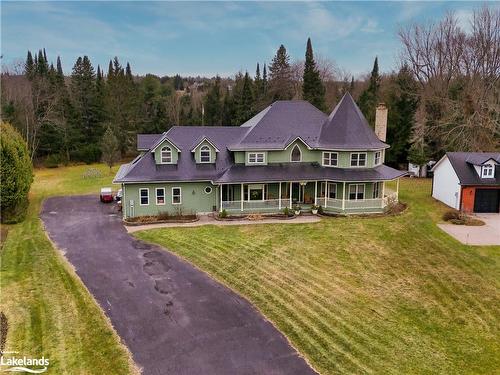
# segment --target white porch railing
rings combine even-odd
[[[381,209],[385,207],[392,201],[397,201],[397,192],[391,191],[387,191],[383,198],[352,200],[346,199],[346,200],[321,197],[316,197],[317,204],[322,206],[326,209],[342,210],[375,209]],[[276,211],[290,206],[290,198],[286,199],[281,199],[281,206],[279,199],[261,200],[244,200],[242,205],[241,200],[233,201],[222,201],[221,209],[232,211],[252,211],[267,210]],[[305,205],[299,203],[297,205]]]

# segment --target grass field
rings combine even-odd
[[[132,374],[137,372],[129,353],[122,344],[101,310],[69,265],[47,239],[38,216],[42,200],[51,195],[60,195],[98,193],[100,185],[109,185],[112,178],[107,167],[100,165],[92,167],[100,169],[104,177],[92,179],[83,179],[82,174],[90,167],[86,166],[37,170],[35,180],[30,193],[30,205],[27,219],[23,223],[8,226],[8,234],[0,254],[0,280],[1,284],[0,307],[8,319],[8,333],[5,349],[19,352],[18,356],[44,356],[50,360],[48,374]]]
[[[376,218],[328,218],[319,223],[304,225],[289,224],[161,229],[137,232],[138,238],[163,245],[246,297],[289,338],[292,343],[321,374],[357,374],[366,373],[389,374],[431,373],[442,374],[487,374],[500,373],[500,272],[499,261],[500,247],[470,247],[460,244],[435,226],[446,208],[430,198],[430,181],[412,179],[402,181],[400,198],[409,204],[409,209],[400,216]]]

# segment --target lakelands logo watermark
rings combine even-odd
[[[23,373],[21,372],[29,373],[38,374],[46,372],[48,368],[49,364],[49,359],[43,356],[38,358],[24,356],[20,357],[15,355],[19,352],[10,352],[4,351],[0,357],[0,372],[16,372]],[[9,354],[9,356],[5,358],[5,354]]]

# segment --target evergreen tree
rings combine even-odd
[[[270,96],[273,101],[278,100],[289,100],[293,98],[294,93],[294,89],[291,69],[289,61],[289,57],[284,46],[281,44],[269,67],[270,74],[269,91]]]
[[[32,55],[31,51],[28,51],[27,56],[27,58],[25,64],[25,73],[26,77],[30,80],[33,78],[35,71],[35,64]]]
[[[126,76],[129,81],[133,81],[133,74],[132,76],[131,68],[129,62],[127,62],[126,69]]]
[[[219,76],[216,76],[215,82],[210,89],[205,98],[204,103],[205,118],[204,123],[208,125],[221,125],[222,117],[222,110],[220,82],[221,81]]]
[[[253,108],[254,106],[254,102],[252,90],[252,82],[249,76],[248,72],[246,72],[243,80],[243,84],[241,92],[238,96],[236,100],[236,105],[235,122],[238,126],[242,124],[252,117],[254,112]]]
[[[33,171],[32,164],[26,143],[21,135],[16,129],[9,124],[2,122],[0,124],[0,179],[2,182],[0,186],[0,218],[2,223],[13,223],[21,221],[24,219],[28,205],[28,195],[33,179]]]
[[[388,164],[396,167],[400,164],[408,162],[409,155],[411,134],[415,121],[415,115],[419,104],[418,95],[418,86],[408,66],[403,66],[395,77],[391,78],[390,94],[387,99],[388,113],[388,120],[387,143],[391,145],[386,154],[385,159]]]
[[[378,59],[376,56],[370,78],[368,87],[361,95],[358,102],[359,107],[363,113],[367,120],[370,125],[374,128],[376,106],[378,105],[380,93],[380,86],[381,78],[379,74]]]
[[[235,110],[234,99],[229,90],[229,88],[226,88],[226,90],[222,107],[222,125],[228,126],[237,125],[235,121]]]
[[[264,63],[262,81],[262,95],[265,97],[267,95],[268,83],[267,75],[266,64]]]
[[[259,63],[257,63],[256,72],[254,82],[255,90],[255,94],[256,100],[258,97],[259,99],[262,94],[262,79],[261,77]]]
[[[112,78],[114,75],[113,63],[111,59],[109,62],[108,69],[108,79],[112,79]]]
[[[314,60],[311,40],[308,37],[305,57],[305,61],[303,77],[302,95],[304,100],[306,100],[324,112],[325,109],[325,88],[322,81]]]
[[[350,93],[352,94],[354,91],[355,87],[355,83],[354,76],[352,76],[350,85],[349,90]]]
[[[77,128],[79,131],[79,140],[82,145],[97,144],[102,133],[99,121],[99,110],[96,106],[96,88],[95,81],[96,77],[94,69],[88,57],[84,56],[78,58],[74,65],[71,77],[71,92],[75,109],[75,117]],[[99,152],[95,152],[95,147],[94,150],[85,150],[86,155],[79,155],[89,162],[98,160]]]

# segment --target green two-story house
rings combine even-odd
[[[140,155],[120,168],[113,182],[122,185],[123,218],[147,215],[156,215],[162,212],[174,214],[207,213],[225,210],[234,214],[275,212],[298,205],[307,210],[313,205],[322,206],[323,210],[338,213],[381,213],[390,201],[397,201],[397,190],[391,191],[385,187],[387,181],[398,180],[404,173],[384,165],[385,150],[390,146],[384,143],[387,112],[377,122],[379,138],[373,131],[350,95],[346,94],[328,117],[306,101],[277,101],[239,127],[211,126],[175,126],[162,134],[138,135],[137,144]]]

